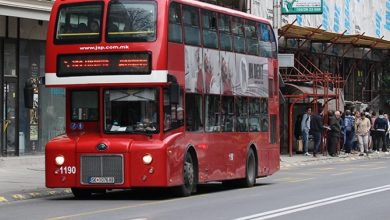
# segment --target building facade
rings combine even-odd
[[[47,140],[63,132],[64,132],[64,101],[65,93],[63,89],[49,89],[44,87],[40,82],[41,77],[43,77],[45,72],[45,44],[47,28],[52,2],[48,1],[28,0],[16,0],[8,1],[0,0],[0,82],[1,86],[0,91],[0,101],[1,105],[0,112],[1,117],[0,120],[1,124],[0,135],[1,151],[0,156],[15,156],[32,154],[44,152],[44,146]],[[25,108],[24,101],[24,89],[26,82],[31,82],[34,86],[34,105],[32,109]]]

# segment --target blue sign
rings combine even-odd
[[[322,25],[325,30],[328,30],[329,26],[329,7],[326,2],[327,1],[323,2],[323,12],[322,16],[323,22],[322,20]]]
[[[334,27],[333,25],[334,32],[338,33],[340,29],[340,14],[341,10],[340,7],[336,6],[338,5],[336,3],[334,6],[335,13],[334,14]]]
[[[350,0],[345,0],[345,11],[344,9],[345,16],[344,25],[347,32],[347,34],[351,33],[351,29],[350,12]]]
[[[390,0],[387,0],[386,3],[386,16],[385,23],[384,27],[385,29],[390,31]]]
[[[377,37],[381,37],[381,24],[382,18],[378,12],[376,12],[376,17],[375,15],[376,19],[376,26],[375,24],[376,31],[376,35]]]
[[[83,130],[84,128],[84,123],[80,123],[82,122],[78,123],[78,126],[77,126],[79,130]]]
[[[70,122],[70,129],[72,130],[76,130],[78,126],[77,123],[72,122],[71,124]]]

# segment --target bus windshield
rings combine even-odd
[[[77,43],[81,42],[92,43],[96,43],[100,41],[101,37],[101,24],[102,19],[103,3],[93,2],[94,3],[72,4],[66,4],[62,6],[59,10],[57,21],[55,43]]]
[[[105,132],[110,133],[158,133],[159,128],[158,123],[159,125],[158,109],[159,99],[158,90],[155,88],[138,88],[134,89],[115,89],[105,90],[104,95]]]
[[[109,4],[107,23],[106,38],[107,42],[137,42],[154,41],[156,38],[156,3],[151,1],[114,1]]]

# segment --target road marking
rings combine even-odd
[[[371,168],[368,170],[372,170],[383,169],[388,168],[383,166],[381,167],[377,167]]]
[[[5,197],[1,197],[0,195],[0,202],[8,202],[8,201]]]
[[[301,182],[313,179],[315,178],[301,178],[303,179],[298,179],[289,181],[287,182],[294,183]]]
[[[16,200],[24,200],[25,198],[25,196],[21,194],[16,194],[11,196]]]
[[[369,195],[381,192],[390,190],[390,185],[384,185],[384,186],[372,188],[345,194],[337,196],[330,197],[323,199],[313,201],[283,208],[264,212],[256,214],[238,218],[233,220],[261,220],[273,218],[281,216],[310,209],[327,205],[344,201]]]
[[[318,168],[318,170],[323,171],[333,170],[336,168],[332,168],[328,167],[329,168],[324,167],[326,168]]]
[[[330,175],[335,176],[343,175],[348,174],[354,173],[350,171],[346,171],[346,172],[337,173],[333,174]]]

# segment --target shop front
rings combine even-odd
[[[65,93],[63,89],[50,88],[45,88],[41,81],[45,71],[45,45],[47,26],[52,2],[42,2],[30,0],[26,1],[14,1],[6,5],[0,2],[0,106],[0,120],[1,124],[0,135],[0,157],[39,154],[44,152],[45,143],[51,138],[64,132],[64,120],[65,115],[63,107],[65,100]],[[32,108],[26,108],[24,102],[24,88],[27,83],[31,83],[34,88],[34,103]]]

